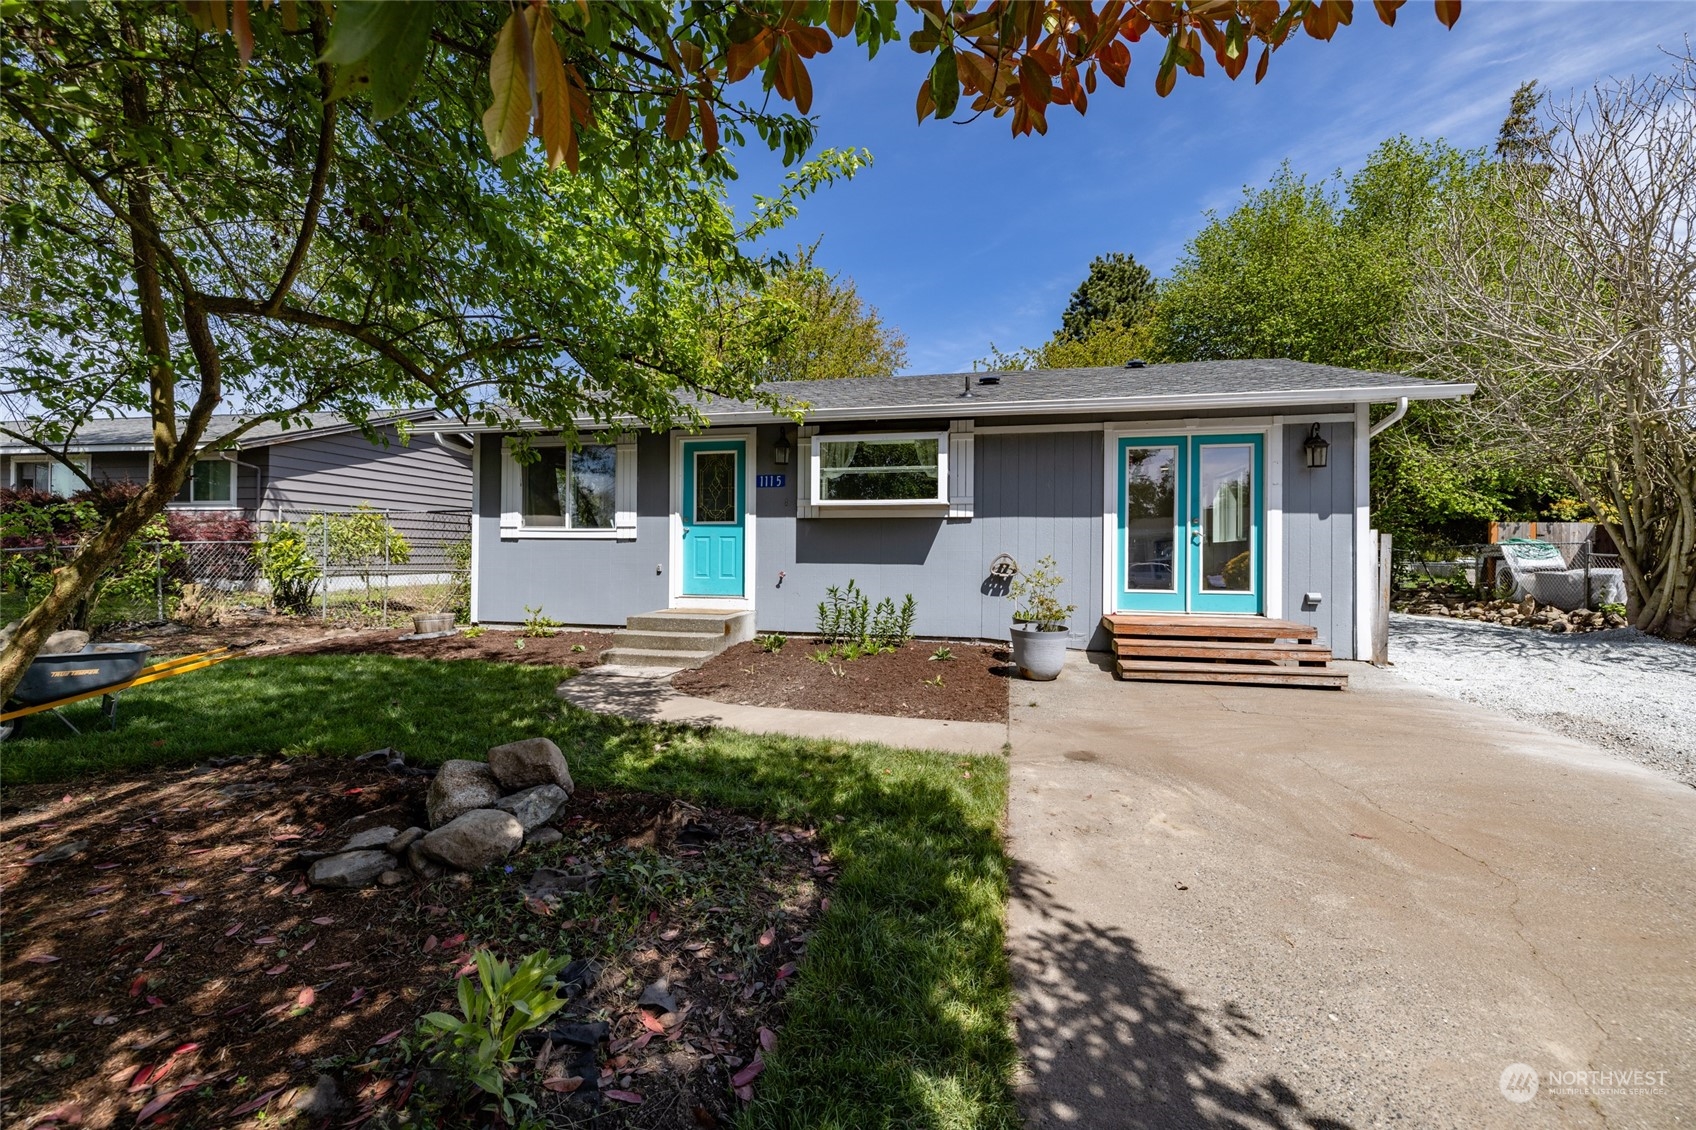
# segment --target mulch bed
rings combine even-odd
[[[823,647],[803,637],[793,637],[777,653],[767,653],[754,641],[734,645],[699,668],[674,675],[673,686],[685,693],[724,702],[772,707],[958,721],[1002,722],[1008,718],[1009,678],[1013,673],[1006,650],[986,645],[911,642],[893,651],[849,660],[819,661]],[[954,658],[944,661],[931,659],[939,646],[946,646]]]
[[[303,849],[332,848],[363,827],[422,823],[425,780],[347,761],[268,758],[89,783],[9,787],[0,810],[0,878],[4,883],[0,1124],[21,1126],[271,1125],[325,1072],[335,1077],[344,1105],[334,1124],[351,1126],[407,1100],[434,1102],[405,1051],[422,1013],[456,1010],[452,989],[480,945],[511,961],[537,948],[594,960],[605,970],[553,1022],[610,1021],[609,1041],[596,1048],[599,1073],[570,1095],[539,1087],[536,1045],[527,1045],[516,1085],[537,1098],[554,1126],[591,1120],[616,1126],[728,1125],[756,1085],[747,1078],[781,1026],[783,994],[800,961],[832,867],[806,829],[779,827],[650,795],[579,789],[568,807],[564,843],[512,857],[510,868],[389,888],[336,891],[306,887],[294,856]],[[537,866],[598,870],[600,887],[557,906],[526,899],[520,887]],[[682,1014],[645,1022],[636,996],[658,977],[669,977]],[[711,841],[666,840],[680,806]],[[657,870],[675,876],[663,901],[631,879]],[[36,855],[81,840],[87,846],[67,860],[30,864]],[[436,1120],[467,1125],[451,1108]]]
[[[152,644],[158,658],[187,654],[223,646],[238,647],[253,655],[339,655],[378,654],[438,660],[464,659],[586,669],[598,662],[600,654],[612,645],[611,632],[560,630],[550,637],[525,637],[518,631],[489,629],[474,637],[460,633],[428,640],[407,640],[408,629],[348,629],[284,617],[257,617],[228,624],[188,627],[177,625],[144,628],[105,635],[111,640]]]

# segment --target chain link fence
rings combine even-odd
[[[173,620],[192,623],[262,609],[346,625],[381,626],[405,625],[413,614],[452,612],[463,619],[469,604],[470,518],[466,511],[385,511],[359,506],[350,510],[291,512],[257,521],[258,537],[248,541],[173,540],[132,543],[119,565],[103,577],[88,605],[75,619],[92,630]],[[44,591],[53,568],[71,556],[74,544],[0,548],[0,624],[19,618]]]
[[[1627,602],[1625,575],[1618,554],[1596,552],[1592,541],[1547,541],[1539,539],[1516,539],[1503,542],[1460,545],[1441,551],[1394,551],[1394,603],[1405,605],[1426,598],[1460,598],[1481,601],[1518,601],[1531,596],[1538,604],[1570,611],[1622,606]]]

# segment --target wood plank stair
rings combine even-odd
[[[1348,675],[1333,668],[1330,649],[1316,643],[1317,628],[1297,622],[1260,617],[1120,613],[1103,616],[1102,624],[1114,637],[1117,676],[1125,680],[1266,685],[1346,689]]]

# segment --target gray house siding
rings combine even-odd
[[[1310,471],[1304,466],[1303,447],[1311,425],[1287,425],[1283,437],[1283,550],[1285,618],[1311,624],[1319,629],[1318,643],[1329,646],[1338,658],[1354,659],[1354,461],[1353,424],[1340,422],[1320,425],[1322,437],[1329,442],[1329,466],[1323,471]],[[1304,606],[1303,595],[1316,592],[1322,597],[1316,607]]]
[[[501,436],[480,435],[477,446],[478,496],[472,519],[476,550],[476,618],[491,623],[518,623],[526,619],[526,606],[541,608],[546,616],[579,626],[621,626],[628,616],[667,607],[668,598],[667,560],[670,531],[669,437],[642,434],[637,445],[637,537],[633,540],[593,539],[501,538]]]
[[[267,516],[279,513],[347,509],[364,502],[383,510],[464,510],[470,507],[470,457],[448,448],[431,435],[414,435],[409,444],[402,444],[394,427],[386,427],[379,433],[389,441],[387,446],[374,445],[358,431],[311,437],[269,446],[269,465],[262,503]]]

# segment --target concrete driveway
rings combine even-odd
[[[1411,688],[1392,674],[1352,665],[1349,692],[1122,683],[1078,655],[1057,683],[1013,685],[1011,835],[1017,867],[1009,920],[1031,1125],[1093,1127],[1696,1127],[1696,790],[1561,737]],[[1514,1063],[1531,1067],[1539,1088],[1533,1096],[1522,1072],[1503,1073]]]

